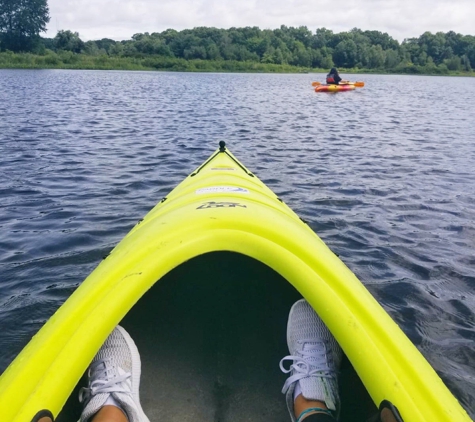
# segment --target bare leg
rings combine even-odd
[[[308,400],[304,398],[302,394],[296,397],[294,404],[294,412],[296,419],[306,410],[311,408],[315,408],[328,409],[325,403],[321,401],[315,400]],[[306,417],[312,414],[317,413],[323,413],[316,410],[308,413]]]
[[[128,422],[128,420],[124,413],[118,408],[114,406],[103,406],[98,412],[92,419],[91,422]],[[52,422],[51,418],[47,417],[43,417],[37,422]]]
[[[386,408],[382,410],[380,417],[382,422],[397,422],[397,420],[392,411]]]
[[[128,420],[124,413],[118,408],[114,406],[105,406],[100,409],[98,413],[93,417],[92,422],[128,422]]]

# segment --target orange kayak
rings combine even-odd
[[[353,84],[342,84],[338,85],[332,84],[326,85],[328,84],[323,84],[315,87],[315,92],[335,92],[346,91],[355,90],[355,85]]]

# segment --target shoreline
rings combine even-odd
[[[19,70],[23,69],[50,70],[89,70],[142,71],[189,72],[218,73],[271,73],[294,74],[327,73],[328,69],[300,67],[286,64],[273,64],[248,61],[216,60],[198,60],[170,59],[159,56],[131,57],[113,57],[105,55],[97,56],[71,53],[61,54],[47,54],[43,55],[27,53],[0,52],[0,69],[6,69]],[[340,68],[340,73],[357,75],[362,74],[402,75],[440,76],[475,77],[475,71],[470,72],[460,71],[450,71],[442,72],[436,68],[430,72],[412,64],[404,69],[378,69]]]

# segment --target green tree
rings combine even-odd
[[[332,57],[331,50],[325,47],[317,50],[311,50],[313,51],[312,60],[312,67],[320,68],[325,69],[329,69],[334,66],[334,63]]]
[[[459,71],[462,67],[462,62],[461,58],[457,56],[453,56],[452,58],[444,60],[445,65],[447,66],[448,70],[457,71]]]
[[[379,45],[374,45],[370,47],[368,54],[368,63],[369,67],[375,69],[380,68],[384,65],[386,57],[384,52],[381,46]]]
[[[95,56],[102,55],[100,54],[105,54],[105,50],[99,48],[96,42],[94,41],[87,41],[84,45],[83,52],[88,55]]]
[[[427,53],[428,56],[432,58],[435,64],[441,64],[444,58],[445,49],[446,45],[445,34],[441,32],[437,32],[435,35],[430,32],[426,32],[419,37],[419,44],[423,50]]]
[[[320,28],[318,29],[317,29],[314,37],[313,38],[312,47],[315,48],[322,48],[332,46],[331,43],[334,37],[333,31],[329,30],[325,28]]]
[[[133,42],[128,42],[124,44],[124,46],[123,50],[121,54],[122,54],[127,57],[136,57],[138,52]]]
[[[206,54],[209,60],[218,60],[222,59],[220,53],[218,46],[214,43],[211,43],[207,48]]]
[[[472,71],[472,69],[469,58],[468,59],[467,55],[465,55],[461,57],[463,69],[464,70],[468,72]]]
[[[385,59],[385,67],[388,69],[393,69],[400,63],[400,59],[397,51],[392,49],[390,49],[385,51],[386,58]]]
[[[41,37],[41,43],[44,45],[45,49],[54,50],[54,39],[52,38],[45,38]]]
[[[246,44],[247,49],[252,52],[254,52],[260,56],[262,56],[270,45],[270,40],[267,38],[257,37],[254,37],[247,39]]]
[[[391,37],[386,33],[381,33],[380,31],[376,31],[364,31],[363,33],[369,40],[372,45],[380,45],[383,50],[397,49],[399,45],[398,42]]]
[[[427,60],[427,62],[423,68],[423,71],[430,74],[437,73],[437,66],[431,56],[429,56]]]
[[[174,56],[170,49],[160,37],[151,36],[147,33],[138,39],[135,43],[135,47],[137,50],[139,52],[152,55],[153,54],[165,56]]]
[[[321,63],[321,67],[325,69],[331,69],[334,65],[333,59],[331,55],[325,55],[327,56],[323,56],[323,59]]]
[[[402,58],[405,63],[409,62],[416,63],[419,57],[422,52],[421,48],[418,43],[418,38],[411,38],[403,41],[401,48]]]
[[[206,50],[204,47],[200,46],[192,46],[184,50],[184,58],[189,60],[190,59],[206,59]]]
[[[290,30],[290,34],[289,34],[293,39],[298,41],[300,42],[306,47],[310,46],[311,42],[313,36],[311,31],[305,26],[301,26],[298,28],[289,28]]]
[[[473,40],[471,44],[469,44],[464,55],[467,57],[471,66],[471,68],[475,68],[475,37],[471,37]]]
[[[70,51],[76,53],[80,53],[85,46],[84,42],[80,38],[78,32],[73,32],[69,30],[60,30],[57,34],[54,39],[56,50],[61,50]]]
[[[0,0],[0,37],[2,48],[14,51],[32,51],[39,43],[40,39],[39,34],[46,31],[46,26],[50,19],[49,14],[49,10],[47,4],[47,0]]]
[[[304,44],[300,41],[294,41],[292,51],[293,49],[293,58],[291,64],[297,66],[310,67],[312,63],[312,56],[307,50]],[[278,63],[277,60],[273,62]]]
[[[120,42],[118,42],[111,46],[109,50],[109,54],[115,56],[119,56],[123,55],[124,51],[124,44]]]
[[[369,43],[364,43],[360,44],[356,43],[357,47],[357,50],[356,67],[360,68],[365,67],[372,67],[370,64],[370,51],[371,47]]]
[[[273,62],[277,64],[283,64],[284,62],[284,58],[282,52],[280,48],[276,48],[274,53],[273,56]]]
[[[357,56],[357,47],[354,41],[350,39],[345,40],[340,42],[336,47],[333,55],[333,59],[336,65],[339,67],[353,68],[356,64]]]
[[[111,39],[107,38],[103,38],[103,39],[94,41],[99,49],[103,49],[108,53],[109,53],[111,49],[117,42]]]
[[[275,48],[273,47],[269,47],[269,48],[263,55],[261,61],[262,63],[266,63],[270,64],[274,63]]]

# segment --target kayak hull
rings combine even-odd
[[[315,92],[335,92],[350,91],[355,90],[355,85],[353,84],[337,85],[333,84],[325,85],[322,84],[315,87]]]
[[[388,400],[395,404],[406,421],[470,421],[469,417],[440,379],[433,369],[357,278],[308,226],[268,188],[222,146],[199,168],[188,177],[146,215],[100,264],[44,326],[0,377],[0,411],[6,420],[14,422],[30,422],[37,412],[47,409],[57,416],[92,359],[108,335],[150,288],[174,269],[195,258],[212,252],[227,251],[247,256],[270,268],[290,283],[315,309],[341,345],[375,404]]]

